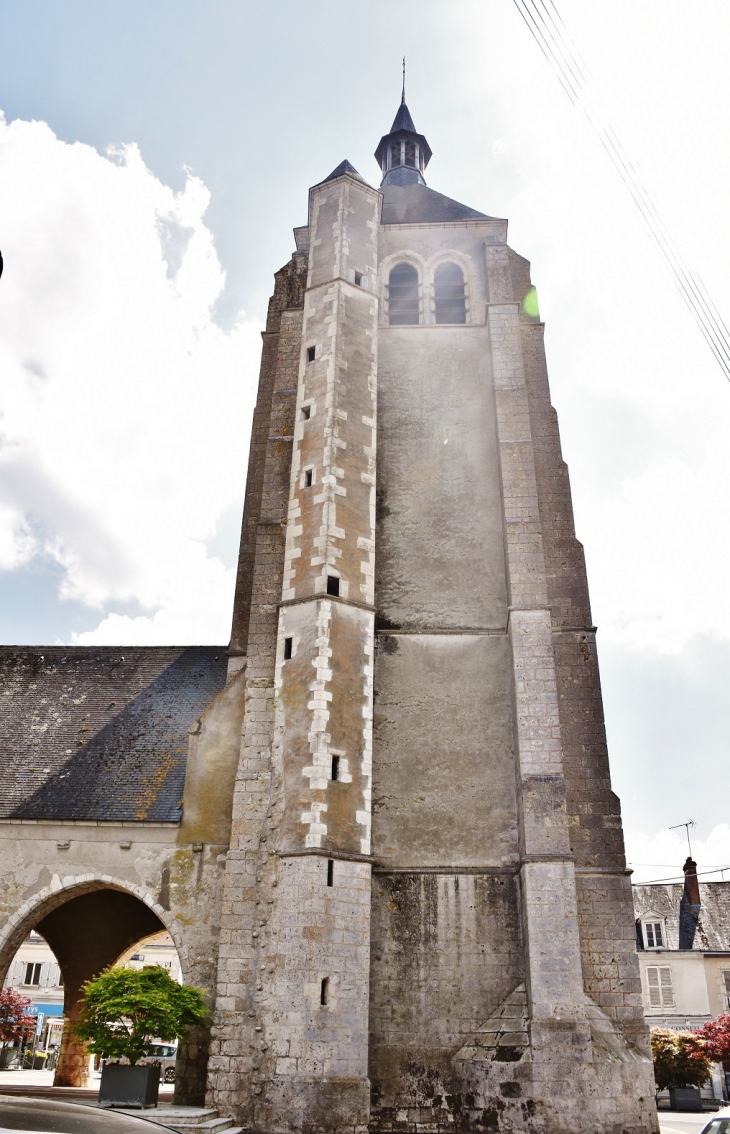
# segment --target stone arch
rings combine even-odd
[[[114,890],[132,895],[149,907],[172,937],[180,959],[184,977],[187,978],[184,947],[179,927],[173,917],[141,887],[128,881],[105,874],[88,872],[78,876],[54,877],[50,884],[37,891],[17,908],[0,931],[0,981],[4,980],[10,962],[30,930],[51,912],[75,897],[103,889]]]
[[[407,264],[417,270],[419,297],[422,318],[421,324],[427,319],[428,304],[425,298],[426,264],[422,257],[410,250],[404,249],[385,258],[379,266],[380,284],[379,290],[381,298],[380,311],[380,322],[385,325],[389,325],[388,308],[388,286],[391,270],[397,265],[402,263]]]
[[[472,322],[472,297],[474,293],[473,280],[474,275],[472,257],[454,249],[444,249],[430,257],[425,266],[424,279],[424,305],[428,305],[430,322],[434,322],[435,272],[441,264],[454,263],[461,269],[464,281],[464,294],[466,306],[466,324]]]
[[[187,957],[177,921],[139,885],[102,873],[87,873],[78,876],[54,877],[51,882],[26,900],[11,916],[0,934],[0,974],[4,975],[15,953],[31,929],[35,928],[46,940],[56,956],[63,974],[65,990],[64,1017],[71,1022],[78,1016],[81,984],[108,965],[116,963],[128,947],[154,932],[167,931],[172,938],[186,979]],[[88,1079],[88,1057],[85,1045],[76,1039],[70,1027],[65,1027],[54,1083],[60,1086],[84,1086]],[[186,1080],[204,1078],[204,1065],[207,1061],[207,1034],[201,1033],[180,1046],[176,1079],[181,1085],[179,1094],[184,1094]]]

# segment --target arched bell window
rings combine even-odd
[[[404,261],[395,265],[390,272],[388,288],[388,302],[389,324],[394,325],[411,325],[419,323],[418,273],[414,266]]]
[[[464,324],[466,320],[466,308],[464,278],[462,270],[455,262],[439,263],[434,276],[435,320],[437,324]]]

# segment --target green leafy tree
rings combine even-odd
[[[141,969],[111,966],[82,986],[82,1012],[74,1029],[78,1037],[89,1042],[89,1051],[107,1058],[127,1058],[133,1065],[150,1051],[152,1042],[157,1039],[168,1042],[185,1036],[189,1028],[205,1023],[207,1011],[202,992],[194,987],[180,985],[170,977],[168,971],[160,966],[146,966]]]
[[[19,1042],[26,1036],[32,1032],[36,1025],[36,1018],[27,1011],[31,1005],[31,1000],[11,988],[7,988],[0,991],[0,1051],[4,1048],[6,1044]]]
[[[702,1039],[696,1033],[688,1031],[675,1032],[671,1030],[655,1028],[651,1030],[651,1044],[657,1090],[687,1087],[699,1087],[706,1082],[710,1074],[711,1059],[706,1052]]]

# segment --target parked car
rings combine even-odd
[[[139,1064],[153,1065],[158,1063],[161,1068],[160,1079],[166,1083],[172,1083],[175,1079],[175,1065],[177,1053],[177,1045],[170,1043],[157,1043],[152,1046],[150,1053],[139,1060]]]
[[[94,1107],[53,1099],[0,1096],[0,1131],[15,1131],[19,1134],[23,1131],[44,1132],[63,1131],[67,1134],[158,1134],[163,1129],[160,1125],[135,1116],[98,1110]]]
[[[713,1114],[709,1121],[702,1129],[701,1134],[730,1134],[730,1106],[721,1109]]]

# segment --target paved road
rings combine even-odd
[[[143,1119],[115,1113],[89,1106],[49,1099],[27,1098],[0,1095],[0,1133],[21,1131],[25,1134],[39,1134],[49,1132],[56,1134],[154,1134],[160,1134],[160,1127]]]
[[[712,1112],[696,1113],[670,1113],[659,1111],[659,1122],[661,1134],[698,1134],[712,1117]]]

